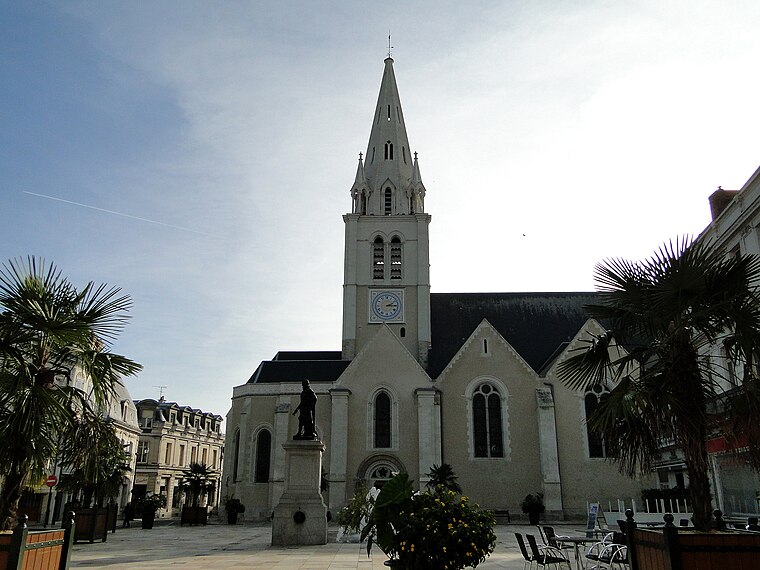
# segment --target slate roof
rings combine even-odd
[[[428,375],[436,379],[483,319],[487,319],[537,373],[542,374],[576,334],[588,318],[583,309],[584,305],[599,302],[598,294],[591,292],[554,293],[434,293],[430,295],[432,344],[429,356]],[[288,382],[299,383],[305,379],[315,382],[335,382],[351,362],[341,359],[341,351],[280,351],[270,361],[262,361],[247,383],[271,383]]]
[[[340,360],[342,355],[341,351],[279,351],[273,359],[274,361],[293,360]]]
[[[434,293],[430,295],[431,311],[431,346],[428,369],[431,378],[437,378],[474,330],[484,318],[504,337],[537,373],[542,373],[549,362],[558,356],[560,348],[573,338],[588,318],[583,308],[584,304],[599,303],[598,293],[571,292],[567,293]]]
[[[270,361],[262,361],[247,383],[257,383],[300,382],[305,379],[314,382],[331,382],[336,380],[351,362],[347,360],[341,360],[341,351],[319,351],[315,352],[303,351],[293,351],[291,352],[278,352],[274,359]]]

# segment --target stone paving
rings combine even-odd
[[[142,530],[138,521],[130,528],[118,528],[116,534],[109,533],[107,542],[79,543],[74,546],[70,568],[111,569],[127,568],[137,570],[164,569],[168,566],[188,568],[237,569],[341,569],[379,570],[388,568],[382,564],[387,559],[377,548],[373,548],[371,557],[367,556],[365,545],[334,543],[337,527],[331,526],[329,532],[330,542],[325,546],[271,547],[271,525],[257,524],[227,525],[222,524],[194,527],[182,527],[176,522],[161,523],[151,530]],[[497,544],[494,553],[477,568],[492,569],[523,569],[523,562],[513,532],[537,534],[535,527],[516,524],[496,526]],[[562,525],[559,533],[564,534],[581,534],[585,525]]]

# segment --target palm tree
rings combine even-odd
[[[0,529],[10,529],[15,523],[18,502],[24,487],[39,481],[57,451],[58,435],[70,433],[75,419],[91,399],[100,408],[113,393],[115,384],[121,377],[137,373],[142,367],[125,357],[110,352],[109,347],[125,324],[132,301],[117,288],[89,283],[80,291],[53,265],[33,257],[8,261],[0,270],[0,458],[0,476],[4,478],[0,498]],[[91,381],[91,393],[86,393],[72,385],[73,376],[79,372]]]
[[[205,464],[194,462],[189,464],[189,468],[183,471],[183,476],[182,487],[191,495],[193,507],[197,507],[202,494],[207,492],[214,488],[214,479],[216,472]]]
[[[609,456],[620,462],[620,470],[630,476],[650,470],[663,440],[672,440],[684,453],[696,528],[709,529],[712,510],[708,474],[707,437],[717,430],[749,439],[751,464],[760,468],[760,423],[751,420],[760,406],[760,386],[756,368],[760,358],[760,301],[755,289],[760,278],[760,259],[755,256],[725,257],[702,244],[685,239],[664,245],[650,259],[636,263],[622,259],[605,260],[594,269],[601,303],[586,307],[590,315],[609,329],[604,334],[593,336],[581,351],[559,364],[560,377],[573,389],[588,389],[600,383],[613,386],[588,419],[589,429],[603,441]],[[707,355],[700,356],[700,350],[719,342],[724,346],[729,366],[711,364]],[[739,375],[728,374],[729,370],[742,370]]]
[[[69,436],[63,439],[59,452],[62,466],[72,468],[71,474],[59,485],[62,489],[77,493],[82,492],[81,504],[87,508],[94,499],[96,506],[102,506],[105,501],[116,498],[122,486],[124,476],[129,470],[129,459],[116,433],[112,421],[90,409],[86,408],[74,422],[74,428]]]
[[[426,474],[430,479],[426,484],[426,487],[436,493],[440,488],[444,490],[449,490],[459,494],[462,494],[462,489],[457,481],[458,477],[454,473],[452,466],[443,462],[440,466],[434,464],[431,468],[430,472]]]

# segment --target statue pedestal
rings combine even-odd
[[[322,454],[326,447],[321,441],[293,440],[283,444],[286,454],[285,489],[274,511],[272,531],[272,546],[317,545],[327,544],[327,509],[320,492]]]

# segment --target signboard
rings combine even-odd
[[[58,480],[56,476],[54,475],[50,475],[46,478],[45,485],[52,488],[53,487],[57,484]]]
[[[589,506],[588,517],[587,521],[586,534],[587,538],[593,538],[598,515],[599,511],[599,503],[591,503]]]

